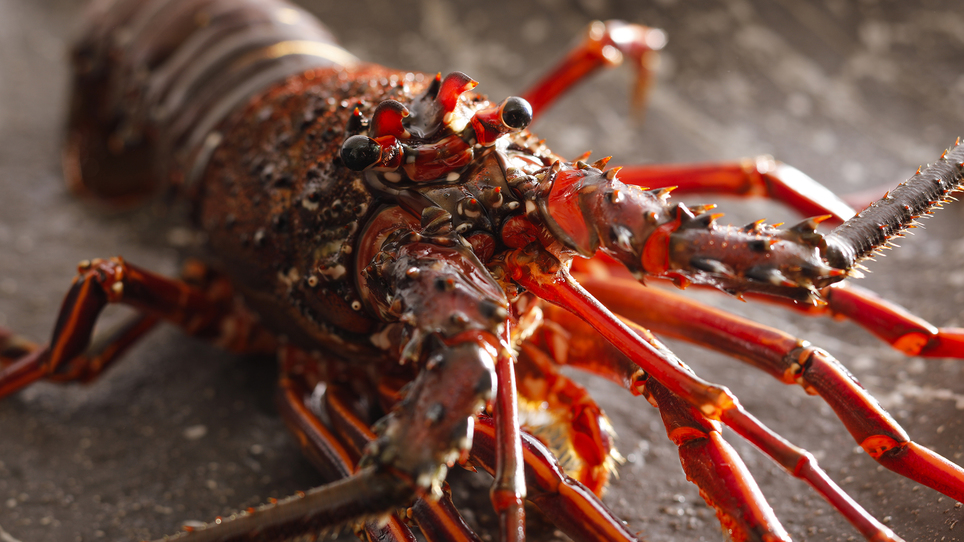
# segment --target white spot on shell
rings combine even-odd
[[[341,278],[346,274],[346,270],[343,265],[339,264],[340,265],[333,266],[326,269],[320,270],[320,273],[333,280],[337,280]]]
[[[454,182],[458,180],[459,180],[460,176],[459,173],[452,171],[454,172],[449,172],[446,177],[446,181],[450,182]]]
[[[383,173],[384,179],[390,182],[396,183],[401,181],[401,176],[399,173],[392,171]]]

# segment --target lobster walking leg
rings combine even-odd
[[[319,470],[328,475],[330,480],[335,480],[348,477],[356,470],[357,459],[340,443],[338,438],[304,405],[306,389],[290,375],[281,377],[279,395],[279,409],[290,430],[297,436],[303,450]],[[369,539],[390,542],[415,542],[415,536],[394,514],[389,514],[383,522],[367,521],[364,526],[364,530]],[[289,348],[284,348],[292,355],[296,356],[301,353],[291,353]]]
[[[108,260],[94,260],[81,263],[78,275],[64,300],[49,346],[33,351],[0,371],[0,397],[10,394],[41,378],[47,378],[55,381],[88,380],[96,377],[120,352],[153,326],[158,318],[178,324],[189,333],[214,340],[223,347],[238,351],[271,351],[276,340],[258,325],[247,312],[236,304],[232,290],[225,281],[214,281],[206,290],[154,274],[115,258]],[[109,303],[124,303],[147,314],[145,318],[132,321],[130,326],[121,329],[115,340],[95,355],[88,357],[83,355],[91,340],[95,323],[101,310]]]
[[[430,542],[480,542],[481,540],[465,523],[452,502],[447,484],[443,484],[441,498],[437,500],[433,499],[417,499],[409,510],[409,514],[418,524],[421,531]],[[340,433],[342,440],[350,445],[359,455],[369,443],[378,437],[357,415],[350,406],[350,401],[345,390],[335,386],[329,386],[325,394],[325,407],[335,429]]]
[[[573,366],[606,378],[624,387],[635,395],[642,394],[659,409],[669,437],[678,447],[681,463],[688,478],[699,487],[701,495],[715,511],[733,540],[785,540],[788,536],[738,455],[722,438],[718,422],[710,420],[642,371],[586,323],[559,307],[546,306],[547,324],[528,347],[534,349],[545,348],[556,362]],[[633,331],[655,344],[659,343],[647,330],[636,327]]]
[[[522,432],[522,443],[529,500],[536,504],[561,530],[574,540],[581,542],[601,541],[627,542],[636,540],[623,523],[609,511],[592,491],[566,475],[559,467],[556,460],[546,447],[532,436]],[[495,473],[495,457],[497,453],[495,429],[496,421],[487,416],[479,416],[476,426],[471,454],[472,462],[491,473]]]
[[[573,540],[584,542],[603,540],[615,542],[627,542],[635,539],[623,522],[613,515],[591,490],[567,475],[551,452],[537,439],[526,431],[522,431],[520,440],[523,453],[528,500],[534,504]],[[496,471],[496,456],[499,448],[496,442],[496,420],[491,416],[479,415],[474,425],[474,433],[468,465],[477,466],[494,475]],[[330,391],[326,395],[328,410],[336,426],[341,415],[336,413],[345,410],[334,398],[340,397]],[[398,400],[392,385],[378,385],[384,401],[392,403]],[[416,520],[419,511],[415,508]],[[460,539],[452,536],[453,541]]]
[[[744,197],[756,196],[769,198],[784,203],[805,216],[831,215],[833,222],[840,223],[854,216],[855,211],[831,191],[796,168],[776,161],[769,157],[763,156],[736,162],[700,164],[628,166],[620,168],[620,180],[627,184],[652,188],[674,187],[674,193],[679,194],[695,193],[732,195]]]
[[[26,338],[16,334],[12,331],[4,327],[0,326],[0,367],[8,365],[16,361],[24,356],[41,348],[42,347]]]
[[[895,534],[871,516],[840,489],[817,464],[812,454],[792,445],[768,429],[743,409],[734,395],[725,388],[708,383],[686,371],[679,360],[658,349],[635,333],[573,281],[555,258],[544,252],[527,253],[518,250],[508,255],[505,261],[506,275],[542,298],[572,311],[595,326],[600,333],[654,378],[702,412],[708,418],[722,421],[777,462],[793,475],[804,480],[816,490],[869,540],[900,540]]]
[[[957,500],[964,500],[964,469],[910,440],[903,428],[887,414],[839,362],[826,352],[784,332],[730,314],[668,292],[643,287],[630,280],[597,280],[587,277],[580,283],[610,309],[659,333],[689,341],[733,356],[761,369],[787,384],[799,383],[810,393],[819,394],[834,410],[858,443],[876,460],[889,469],[941,492]]]
[[[816,306],[793,306],[807,314],[819,316],[845,317],[863,327],[895,348],[911,356],[964,358],[964,328],[939,328],[894,303],[883,299],[870,290],[848,283],[840,283],[824,289],[822,296],[827,303]]]
[[[657,60],[656,54],[665,44],[667,38],[661,30],[614,20],[605,22],[595,21],[588,27],[585,39],[523,95],[532,107],[535,117],[562,94],[600,68],[618,66],[627,56],[637,71],[637,78],[634,86],[632,101],[635,107],[641,108],[646,102]]]
[[[442,481],[448,469],[471,444],[471,418],[494,394],[495,350],[481,333],[469,331],[451,338],[451,346],[432,338],[425,366],[414,380],[404,399],[378,425],[379,437],[367,446],[355,472],[347,478],[197,529],[182,538],[186,541],[230,540],[234,541],[249,540],[252,532],[266,540],[283,539],[289,533],[314,533],[374,517],[379,517],[422,496],[440,497]],[[306,429],[304,417],[298,417],[299,429]]]
[[[530,341],[525,341],[520,347],[518,366],[520,376],[518,393],[530,406],[522,411],[535,410],[535,415],[523,421],[526,429],[550,447],[567,473],[598,495],[601,495],[620,458],[614,446],[614,431],[608,419],[586,389],[560,373],[551,359]]]

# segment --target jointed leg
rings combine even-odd
[[[440,499],[417,499],[407,513],[418,524],[421,531],[430,542],[480,542],[479,538],[465,523],[452,502],[447,484],[443,484]],[[344,390],[335,386],[329,386],[325,394],[325,407],[333,425],[343,441],[356,453],[360,456],[367,445],[378,437],[358,415],[351,406],[352,402]]]
[[[339,440],[303,403],[308,391],[292,376],[285,375],[281,378],[278,403],[280,411],[289,428],[297,437],[302,449],[317,468],[331,481],[346,478],[356,471],[357,456],[344,446]],[[394,514],[390,514],[382,521],[367,521],[363,528],[370,540],[414,542],[415,538],[411,532]],[[288,355],[296,356],[300,354],[289,351]]]
[[[855,211],[831,191],[794,167],[775,161],[769,157],[762,156],[737,162],[699,164],[626,166],[619,169],[619,179],[627,184],[656,189],[673,187],[674,194],[718,194],[745,197],[764,197],[784,203],[806,217],[826,215],[832,215],[831,223],[840,223],[854,216]]]
[[[900,540],[891,531],[871,516],[851,499],[818,467],[812,454],[792,445],[763,425],[742,408],[735,396],[727,389],[699,379],[687,371],[679,360],[663,349],[642,338],[576,284],[557,260],[546,252],[538,251],[528,252],[517,251],[506,256],[504,274],[540,297],[570,310],[595,326],[603,336],[659,382],[697,408],[707,417],[723,422],[785,468],[787,472],[805,481],[816,490],[856,528],[867,538],[873,540]]]
[[[605,22],[596,21],[590,25],[585,39],[531,88],[522,95],[532,105],[534,117],[538,116],[555,99],[597,70],[603,67],[618,66],[626,56],[637,71],[637,75],[632,98],[633,107],[641,108],[646,102],[657,60],[657,52],[665,45],[666,37],[661,30],[613,20]]]
[[[522,433],[522,445],[529,499],[564,532],[573,539],[580,542],[608,541],[617,542],[627,542],[636,540],[624,524],[608,510],[590,490],[562,472],[555,459],[542,443],[527,433]],[[472,463],[481,467],[490,473],[494,473],[496,451],[494,419],[480,415],[475,430],[471,453]]]
[[[669,437],[678,446],[681,463],[688,478],[700,488],[700,495],[715,509],[722,524],[735,540],[787,540],[787,535],[740,458],[722,438],[718,422],[710,420],[644,373],[586,323],[561,308],[545,306],[546,324],[534,339],[535,343],[550,351],[554,360],[607,378],[625,387],[635,394],[641,394],[658,407]],[[646,330],[637,328],[636,332],[652,341],[656,341]]]
[[[863,327],[898,350],[910,356],[964,358],[964,328],[939,328],[921,318],[914,315],[901,306],[881,298],[870,290],[848,283],[838,283],[823,290],[821,296],[827,303],[819,306],[790,306],[809,315],[839,317],[846,318]]]
[[[890,417],[837,360],[824,351],[786,333],[701,304],[666,291],[642,287],[635,282],[616,279],[601,281],[586,277],[582,283],[601,302],[614,311],[659,333],[689,341],[731,355],[761,369],[787,384],[799,383],[810,393],[819,394],[833,409],[855,439],[875,460],[895,472],[933,488],[957,500],[964,500],[964,469],[910,440],[905,431]]]
[[[528,407],[521,409],[524,429],[538,438],[552,450],[567,473],[598,495],[601,495],[620,458],[614,447],[614,432],[606,416],[585,389],[559,372],[556,365],[548,355],[528,340],[521,345],[518,364],[519,381],[518,394]],[[530,410],[536,414],[531,417],[527,416]]]
[[[46,378],[57,381],[93,379],[125,349],[162,319],[174,323],[193,335],[211,339],[227,348],[238,351],[272,351],[275,344],[274,338],[257,324],[254,318],[235,301],[233,292],[224,279],[214,279],[202,288],[154,274],[115,258],[108,260],[94,260],[80,264],[79,272],[62,305],[50,345],[30,352],[0,371],[0,397],[10,394],[41,378]],[[99,312],[109,303],[123,303],[141,311],[144,317],[128,322],[102,346],[97,346],[89,355],[85,356]]]

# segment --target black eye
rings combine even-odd
[[[341,149],[341,159],[345,166],[356,171],[361,171],[373,165],[379,161],[381,157],[381,147],[374,139],[361,135],[354,135],[346,140]]]
[[[525,128],[530,124],[533,115],[531,106],[527,101],[519,97],[510,97],[505,100],[501,110],[501,117],[504,124],[509,127],[515,130],[521,130]]]

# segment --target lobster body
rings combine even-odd
[[[209,236],[212,255],[252,297],[252,304],[273,317],[264,319],[303,345],[332,340],[321,328],[359,334],[371,332],[374,322],[350,306],[357,298],[349,255],[374,200],[356,174],[336,165],[344,127],[356,103],[375,103],[400,92],[404,74],[371,65],[358,66],[351,55],[335,45],[328,31],[300,9],[282,2],[230,2],[187,0],[176,2],[117,1],[93,5],[83,37],[74,50],[75,77],[65,163],[72,184],[103,198],[118,199],[161,191],[168,186],[187,198],[197,225]],[[307,295],[304,272],[288,278],[289,270],[313,269],[319,261],[330,263],[333,271],[321,275],[323,295]],[[391,78],[398,86],[381,84]]]
[[[813,302],[854,271],[854,266],[960,185],[963,151],[959,147],[933,172],[937,189],[900,191],[886,212],[871,212],[846,223],[848,233],[817,234],[820,216],[784,230],[757,222],[742,228],[719,227],[709,205],[692,208],[668,201],[669,189],[646,190],[624,184],[604,159],[592,164],[561,159],[525,130],[533,111],[513,97],[498,105],[471,91],[476,83],[461,73],[442,78],[363,64],[336,45],[324,28],[298,9],[274,0],[115,0],[95,4],[86,32],[74,52],[75,78],[64,170],[73,186],[118,202],[169,189],[183,196],[207,241],[213,264],[242,295],[261,326],[281,338],[282,410],[309,456],[330,467],[326,474],[347,480],[278,505],[200,531],[197,538],[259,535],[271,540],[365,519],[416,499],[412,514],[440,498],[447,468],[466,461],[496,473],[492,498],[507,540],[522,539],[523,464],[543,479],[526,482],[552,519],[576,538],[628,540],[633,536],[584,489],[561,473],[535,436],[566,458],[566,470],[599,494],[616,459],[608,422],[584,390],[555,372],[565,362],[601,374],[658,404],[685,466],[726,524],[736,531],[780,539],[786,536],[751,481],[725,479],[700,469],[705,463],[739,471],[743,466],[718,440],[720,422],[727,424],[823,494],[867,538],[892,539],[892,533],[847,499],[805,451],[788,445],[747,414],[728,390],[697,378],[645,329],[628,327],[575,283],[567,270],[575,257],[605,252],[640,280],[649,275],[716,287],[731,293],[757,292]],[[63,379],[77,378],[85,338],[64,322],[99,311],[102,302],[126,302],[197,331],[186,308],[211,309],[212,302],[196,290],[157,279],[123,263],[97,261],[83,265],[76,290],[100,279],[104,292],[80,303],[55,329],[53,354],[43,351],[0,372],[0,396],[48,373]],[[840,412],[872,402],[836,361],[804,341],[782,338],[732,345],[734,353],[781,378],[822,394]],[[865,419],[844,419],[857,441],[884,464],[955,496],[962,470],[920,450],[882,410],[871,405]],[[337,438],[305,409],[304,398],[319,383],[333,386],[326,396]],[[544,308],[555,327],[540,328],[543,316],[535,297],[561,305],[593,327]],[[237,315],[219,305],[204,316],[207,328],[230,328]],[[678,324],[702,342],[731,322],[712,315],[712,333]],[[539,409],[564,411],[540,436]],[[885,456],[895,449],[919,458],[893,467]],[[419,516],[424,531],[458,524]],[[529,422],[520,434],[516,401],[523,401]],[[857,246],[868,224],[885,233]],[[369,537],[395,526],[368,522]],[[517,357],[526,381],[516,384],[513,367]],[[573,330],[572,338],[557,333],[563,322]],[[693,442],[713,449],[699,455]]]

